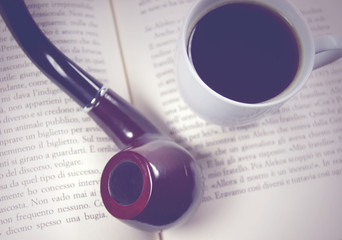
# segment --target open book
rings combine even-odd
[[[156,239],[173,240],[270,239],[299,240],[342,240],[342,60],[314,71],[306,87],[276,113],[267,116],[251,125],[239,127],[223,127],[205,122],[190,111],[179,95],[174,74],[173,56],[180,26],[194,0],[26,0],[31,14],[50,40],[69,57],[99,80],[131,102],[165,133],[189,150],[196,158],[202,169],[205,188],[203,202],[195,216],[184,225],[158,234],[139,231],[125,225],[108,214],[102,204],[99,189],[99,182],[102,170],[108,160],[118,149],[99,127],[66,95],[36,69],[15,42],[0,18],[0,239],[91,239],[150,240]],[[315,35],[334,33],[342,35],[341,20],[342,0],[293,0],[306,17]]]

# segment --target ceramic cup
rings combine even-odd
[[[296,94],[305,84],[310,75],[312,70],[330,63],[342,57],[342,37],[337,35],[322,36],[314,39],[305,19],[296,7],[286,0],[200,0],[193,5],[185,20],[180,35],[175,57],[176,76],[181,95],[185,101],[193,111],[208,121],[222,125],[228,125],[245,124],[250,123],[263,116],[267,113],[277,109],[285,102]],[[207,85],[201,78],[195,68],[189,55],[191,41],[189,40],[195,26],[206,14],[223,5],[233,4],[234,3],[250,3],[259,5],[270,10],[286,19],[294,32],[299,49],[299,64],[298,69],[293,78],[290,85],[284,89],[281,93],[276,96],[261,102],[253,103],[247,103],[238,101],[225,97]],[[244,71],[250,71],[247,67]]]

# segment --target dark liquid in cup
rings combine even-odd
[[[274,97],[281,93],[289,86],[297,72],[299,65],[299,47],[297,42],[296,35],[287,21],[281,16],[270,9],[260,5],[249,3],[233,3],[221,6],[209,12],[201,18],[194,28],[189,40],[188,53],[198,74],[204,82],[212,89],[224,97],[237,101],[247,103],[257,103],[265,101]]]

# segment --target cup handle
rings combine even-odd
[[[329,35],[325,36],[321,36],[314,39],[315,50],[315,54],[314,69],[324,66],[337,60],[341,58],[342,58],[342,36],[334,35]]]

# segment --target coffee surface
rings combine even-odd
[[[217,8],[204,15],[195,26],[189,40],[188,51],[189,56],[198,74],[205,83],[216,92],[223,96],[236,101],[247,103],[259,103],[270,99],[276,96],[286,89],[292,81],[297,72],[299,64],[299,47],[297,43],[296,36],[288,22],[281,16],[270,9],[260,5],[249,3],[231,3]]]

